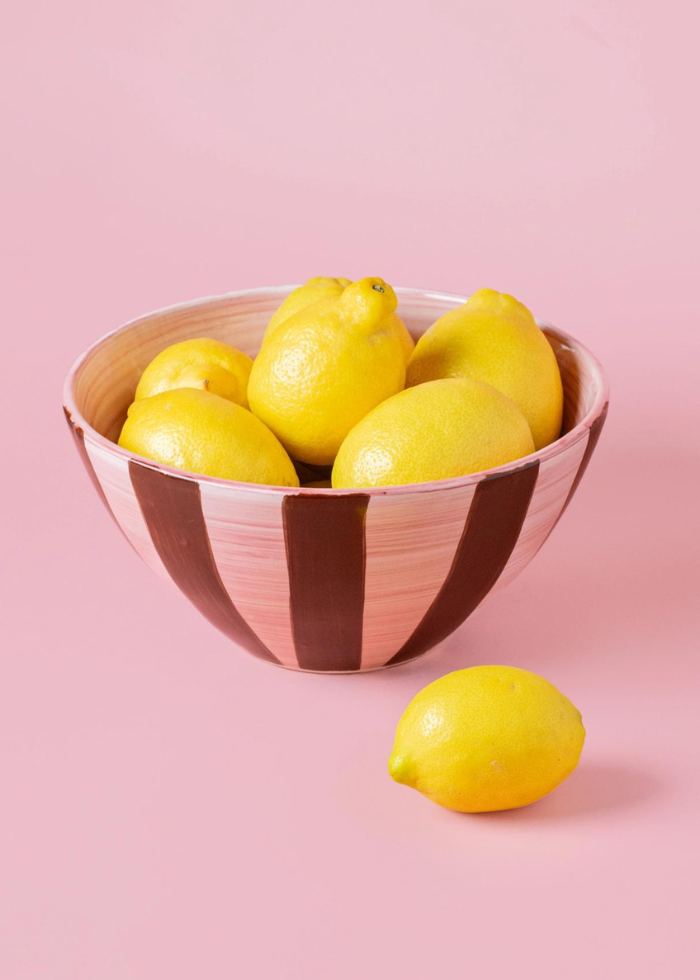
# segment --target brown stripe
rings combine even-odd
[[[85,446],[83,429],[73,423],[71,414],[68,409],[64,407],[64,413],[76,447],[93,485],[108,512],[119,526],[109,504],[103,489],[94,469],[92,462]]]
[[[561,518],[569,505],[584,475],[597,444],[605,422],[607,417],[608,407],[608,403],[606,403],[599,416],[595,419],[590,428],[587,444],[576,475],[559,516],[553,525],[552,531]]]
[[[502,476],[488,478],[477,485],[451,568],[437,596],[416,629],[396,655],[389,660],[387,665],[393,665],[415,657],[436,645],[461,625],[490,591],[506,565],[520,534],[538,476],[539,462]]]
[[[361,668],[365,567],[365,520],[369,497],[364,494],[337,496],[305,495],[287,495],[282,505],[290,587],[290,606],[294,640],[299,666],[305,669],[320,671],[355,671]]]
[[[173,581],[207,619],[233,641],[260,658],[277,663],[278,659],[269,651],[236,609],[221,580],[211,548],[205,520],[202,509],[199,484],[195,481],[174,476],[130,460],[129,465],[130,478],[142,513],[157,552]]]

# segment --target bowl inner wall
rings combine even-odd
[[[77,407],[87,422],[103,436],[113,441],[117,440],[142,371],[155,355],[171,344],[195,337],[206,336],[228,342],[253,357],[257,352],[269,317],[283,299],[284,292],[271,290],[267,292],[219,297],[195,302],[148,315],[104,340],[93,349],[80,366],[75,378],[74,397]],[[593,406],[599,387],[597,377],[586,354],[567,338],[562,338],[555,329],[545,326],[544,330],[557,358],[562,376],[565,400],[563,433],[567,432],[581,421]],[[454,298],[397,289],[400,313],[414,337],[418,338],[440,315],[461,303]]]

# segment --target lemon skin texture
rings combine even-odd
[[[548,681],[529,671],[507,666],[478,666],[447,674],[420,691],[407,707],[399,723],[388,767],[392,778],[413,788],[444,808],[465,812],[495,811],[526,806],[551,792],[577,767],[586,735],[578,709]]]
[[[249,356],[224,342],[208,338],[196,338],[172,345],[158,354],[144,370],[135,393],[135,401],[166,391],[183,387],[194,388],[216,394],[247,408],[247,385],[253,362]]]
[[[332,473],[333,488],[375,487],[425,482],[458,477],[498,466],[528,455],[535,450],[528,424],[516,404],[490,386],[465,378],[451,378],[429,382],[400,392],[376,407],[353,428],[339,450]]]
[[[307,281],[304,285],[294,290],[285,300],[272,316],[266,329],[264,340],[271,336],[280,325],[291,316],[321,301],[326,299],[339,297],[347,286],[351,285],[351,280],[343,278],[335,278],[317,277]],[[415,347],[415,343],[399,314],[394,313],[391,318],[391,327],[396,334],[402,347],[407,364]]]
[[[405,361],[401,345],[389,322],[396,307],[396,297],[392,287],[379,278],[367,278],[347,286],[340,296],[303,309],[281,324],[264,343],[251,371],[248,394],[251,409],[278,437],[289,453],[302,463],[331,465],[343,440],[353,426],[378,404],[402,389],[405,381]]]
[[[553,350],[528,309],[511,296],[488,289],[480,289],[463,306],[442,315],[418,341],[407,369],[407,387],[440,378],[464,376],[488,383],[514,401],[524,414],[531,429],[536,449],[542,448],[559,437],[562,425],[563,397],[561,377]]]
[[[167,465],[194,473],[256,484],[297,487],[299,483],[294,467],[287,453],[272,432],[248,410],[223,397],[192,388],[179,388],[133,402],[119,437],[119,445],[129,451]]]
[[[296,313],[323,300],[337,298],[347,286],[351,284],[351,280],[340,277],[336,278],[328,277],[315,277],[310,279],[303,285],[293,290],[273,314],[268,322],[263,341],[273,334],[279,325]]]

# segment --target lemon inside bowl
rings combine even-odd
[[[116,443],[144,367],[167,346],[198,336],[226,342],[254,358],[270,318],[294,286],[247,290],[178,305],[140,317],[97,341],[77,359],[65,382],[64,407],[74,442],[100,498],[136,551],[154,571],[175,584],[207,619],[242,649],[266,661],[295,669],[325,672],[356,672],[396,665],[422,655],[459,627],[492,589],[504,587],[529,563],[549,535],[573,497],[593,453],[605,419],[608,399],[607,379],[596,359],[583,345],[556,328],[540,323],[557,359],[565,391],[562,436],[542,450],[498,468],[448,480],[362,490],[260,486],[188,473],[129,453]],[[417,289],[397,288],[398,311],[415,341],[440,316],[464,303],[465,297]]]

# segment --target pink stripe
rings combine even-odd
[[[588,436],[584,435],[581,439],[564,452],[540,464],[538,479],[526,518],[517,543],[505,568],[493,590],[497,590],[508,584],[517,576],[536,554],[546,539],[561,513],[573,484],[586,448]]]
[[[450,570],[475,490],[474,485],[455,489],[391,496],[373,496],[370,500],[366,517],[366,558],[362,669],[371,669],[382,665],[399,650],[413,633],[437,596]]]
[[[129,473],[128,461],[97,446],[86,439],[85,446],[96,475],[115,518],[135,550],[147,565],[168,581],[172,581],[159,556],[153,543],[134,492]]]
[[[290,611],[290,595],[282,514],[283,495],[263,493],[255,489],[228,488],[214,484],[200,483],[201,503],[214,559],[224,587],[238,612],[271,653],[285,666],[298,667],[292,631]]]

